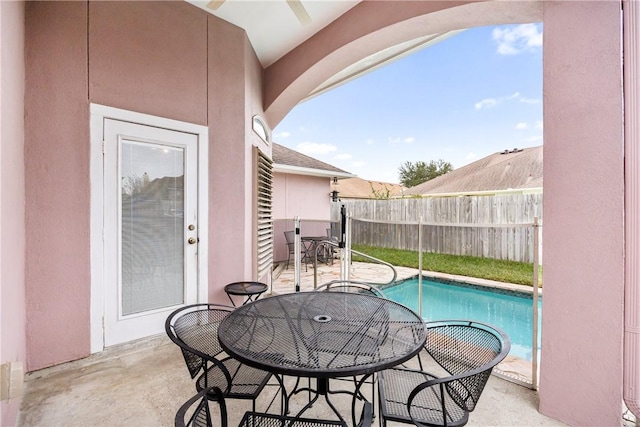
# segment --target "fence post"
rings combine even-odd
[[[534,216],[533,229],[533,281],[532,285],[533,314],[532,337],[532,389],[537,390],[538,386],[538,319],[539,281],[539,227],[538,218]]]
[[[423,290],[422,285],[423,256],[422,239],[422,224],[423,218],[420,214],[418,225],[418,241],[419,263],[418,268],[419,272],[418,279],[418,301],[419,299],[418,312],[419,315],[422,319],[422,306],[423,298],[422,294]]]

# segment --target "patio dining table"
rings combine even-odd
[[[317,261],[329,264],[330,258],[323,250],[318,253],[318,247],[320,243],[327,240],[327,236],[302,236],[301,241],[304,246],[305,252],[309,258],[312,262],[317,255]]]
[[[390,300],[361,294],[337,292],[300,292],[261,299],[240,307],[228,315],[219,326],[218,337],[222,348],[231,356],[248,365],[276,374],[317,379],[316,397],[300,410],[299,417],[321,394],[343,423],[344,419],[329,399],[329,379],[362,376],[352,394],[352,420],[355,426],[355,404],[361,395],[360,388],[366,378],[376,372],[405,362],[421,350],[427,338],[422,319],[409,308]],[[298,391],[293,390],[286,400]]]

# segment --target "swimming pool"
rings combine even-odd
[[[436,320],[459,319],[475,320],[491,324],[500,328],[508,335],[511,341],[511,355],[530,361],[532,360],[532,295],[522,292],[508,291],[463,283],[439,281],[429,278],[423,278],[422,284],[423,292],[422,317],[428,321]],[[418,312],[418,276],[383,288],[386,297],[405,305]],[[542,310],[542,297],[538,302],[539,314],[538,334],[540,338]]]

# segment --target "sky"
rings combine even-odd
[[[406,162],[445,160],[456,169],[493,153],[507,149],[542,146],[542,23],[472,28],[295,106],[272,132],[273,141],[366,179],[394,183],[399,182],[399,168]]]

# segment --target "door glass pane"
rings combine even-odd
[[[128,315],[183,303],[184,289],[184,213],[184,149],[148,143],[122,141],[121,146],[121,295],[122,315]]]

